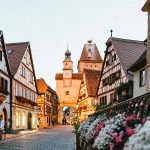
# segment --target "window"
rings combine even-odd
[[[110,96],[110,101],[111,103],[114,99],[114,93],[111,93]]]
[[[33,83],[33,76],[31,72],[30,75],[29,81],[32,83]]]
[[[140,81],[139,83],[141,84],[139,86],[141,87],[145,85],[146,85],[146,73],[145,69],[143,70],[141,70],[140,73],[140,79],[139,77]]]
[[[0,50],[0,61],[2,61],[2,50]]]
[[[71,93],[68,91],[66,91],[66,95],[69,95]]]
[[[104,105],[107,104],[107,96],[102,96],[104,97],[100,97],[100,105]]]
[[[20,111],[16,111],[16,127],[20,127],[21,119]]]
[[[4,95],[8,95],[8,81],[1,77],[0,78],[0,92],[4,94]]]
[[[26,113],[24,112],[22,112],[22,126],[26,126]]]
[[[26,74],[25,70],[25,67],[23,66],[21,66],[21,74],[24,78]]]

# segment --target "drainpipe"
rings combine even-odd
[[[13,117],[12,112],[12,91],[13,93],[12,88],[12,76],[10,79],[10,127],[9,128],[11,132],[12,130],[12,115]]]

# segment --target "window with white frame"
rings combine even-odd
[[[146,70],[144,69],[140,71],[140,74],[139,81],[140,79],[139,83],[140,88],[141,87],[146,85]]]

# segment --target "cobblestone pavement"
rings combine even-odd
[[[20,136],[15,138],[10,139],[6,139],[2,145],[0,145],[0,150],[75,150],[75,137],[73,133],[72,132],[72,127],[70,126],[56,126],[56,127],[49,129],[44,129],[36,133],[25,135]]]

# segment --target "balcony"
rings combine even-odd
[[[27,99],[28,98],[25,98],[21,96],[16,96],[16,99],[17,101],[22,103],[23,104],[24,103],[29,104],[33,106],[38,106],[37,103]]]
[[[138,113],[136,112],[140,112],[142,118],[143,114],[143,112],[147,112],[148,113],[150,110],[150,92],[148,93],[147,93],[143,95],[133,98],[129,99],[119,103],[116,103],[112,105],[107,107],[108,108],[101,109],[97,111],[93,114],[92,114],[88,116],[96,115],[100,115],[105,113],[109,115],[112,114],[110,115],[115,115],[116,113],[120,113],[127,112],[129,114],[133,114],[133,112]],[[148,115],[149,114],[144,114],[144,115]]]

